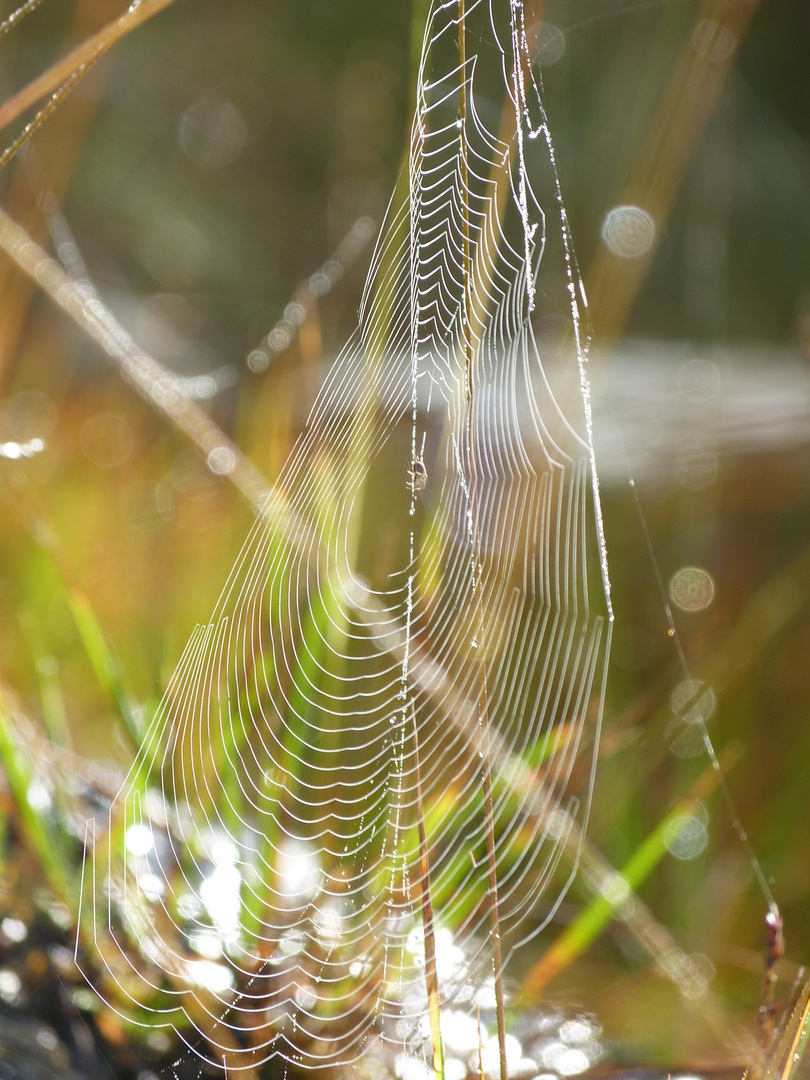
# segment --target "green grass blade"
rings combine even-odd
[[[128,735],[135,747],[140,746],[141,730],[133,709],[132,698],[126,688],[120,664],[108,643],[106,636],[87,597],[77,589],[68,589],[68,603],[83,645],[100,685],[114,705]]]
[[[5,710],[0,707],[0,763],[6,774],[10,792],[18,814],[21,831],[27,844],[38,860],[51,889],[74,910],[75,890],[74,873],[65,851],[65,839],[49,820],[45,812],[33,805],[30,797],[31,787],[35,780],[34,771],[14,735],[12,723]]]
[[[711,765],[701,776],[691,789],[664,817],[648,837],[639,846],[617,875],[617,881],[623,882],[621,889],[617,889],[615,896],[598,893],[557,939],[528,973],[521,987],[519,998],[524,1004],[538,1000],[548,984],[590,946],[608,925],[620,907],[627,902],[669,850],[667,842],[674,827],[694,816],[700,802],[716,788],[721,774]]]
[[[49,739],[56,747],[69,748],[71,744],[70,732],[66,714],[65,703],[59,679],[59,670],[58,663],[54,657],[44,656],[39,658],[36,666],[42,712],[42,716]]]

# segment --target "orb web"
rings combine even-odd
[[[602,704],[611,615],[585,376],[584,297],[573,254],[545,113],[533,74],[521,3],[517,0],[474,0],[460,17],[458,3],[433,2],[426,27],[410,153],[408,200],[392,204],[372,261],[356,333],[329,368],[308,421],[230,573],[209,623],[194,630],[107,822],[89,828],[81,923],[94,926],[96,990],[134,1023],[174,1028],[199,1056],[232,1072],[278,1056],[305,1068],[355,1059],[373,1039],[396,1040],[425,1011],[420,959],[423,910],[416,785],[418,763],[434,916],[463,960],[441,970],[441,998],[475,1010],[471,986],[490,986],[494,972],[488,908],[487,830],[493,835],[503,963],[550,919],[574,873],[576,841],[587,821]],[[492,773],[492,815],[485,813],[481,778],[485,763]]]

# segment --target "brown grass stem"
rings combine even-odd
[[[765,974],[763,980],[762,1001],[759,1012],[760,1044],[764,1053],[772,1043],[774,1032],[774,1022],[776,1010],[774,995],[777,978],[777,966],[784,954],[785,949],[782,918],[775,904],[770,904],[766,916],[767,941]]]
[[[501,1080],[507,1080],[507,1065],[505,1035],[505,1013],[502,952],[501,948],[497,872],[496,863],[494,809],[492,793],[491,760],[488,745],[488,735],[489,727],[486,698],[486,684],[484,680],[482,691],[484,698],[482,717],[482,725],[484,733],[484,748],[482,754],[482,778],[485,814],[485,826],[488,878],[488,899],[490,918],[490,928],[495,982],[496,1016]]]
[[[476,1005],[476,1017],[478,1041],[478,1063],[480,1080],[485,1080],[485,1076],[483,1060],[483,1044],[481,1028],[480,1011],[480,1006]]]
[[[68,232],[60,210],[74,174],[76,166],[107,84],[106,72],[96,67],[96,76],[87,81],[82,94],[74,96],[68,105],[62,108],[58,133],[20,161],[9,182],[4,195],[4,207],[13,218],[27,224],[35,239],[42,240],[47,233]],[[0,269],[0,306],[4,314],[0,327],[0,389],[4,389],[28,322],[32,285],[24,275],[18,274],[9,262]],[[97,27],[97,9],[92,0],[79,0],[65,34],[68,40],[81,39]]]
[[[412,700],[412,714],[417,813],[420,849],[420,871],[419,880],[421,891],[425,960],[425,973],[433,1057],[434,1074],[437,1080],[444,1080],[444,1056],[440,1022],[439,988],[436,958],[434,919],[431,899],[429,863],[421,783],[420,757],[415,708]]]
[[[38,127],[85,72],[116,42],[171,4],[174,0],[142,0],[138,5],[133,4],[127,12],[88,38],[0,106],[0,131],[49,94],[55,97],[43,108],[32,123]],[[0,163],[5,164],[10,147],[0,159]],[[33,132],[26,129],[26,139]],[[16,143],[11,145],[19,149]]]
[[[71,74],[53,95],[49,101],[24,128],[20,134],[6,149],[0,156],[0,169],[1,171],[57,108],[78,82],[90,69],[101,56],[101,54]]]
[[[9,15],[0,25],[0,37],[2,37],[22,21],[24,17],[34,11],[42,2],[42,0],[25,0],[27,1]]]
[[[704,0],[695,16],[694,29],[685,40],[678,62],[650,125],[650,134],[629,182],[616,205],[637,206],[651,216],[655,231],[653,242],[645,252],[634,258],[625,258],[610,251],[606,244],[601,244],[585,277],[595,330],[602,341],[610,343],[619,338],[648,270],[688,166],[711,115],[718,95],[727,77],[741,41],[756,10],[759,0]]]

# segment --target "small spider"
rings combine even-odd
[[[409,480],[409,485],[412,491],[419,491],[426,488],[428,478],[428,474],[424,462],[421,458],[417,458],[413,462],[408,474]]]

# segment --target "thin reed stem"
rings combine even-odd
[[[24,17],[36,9],[43,0],[26,0],[26,2],[8,16],[0,25],[0,37],[2,37],[22,21]]]
[[[466,16],[464,0],[459,0],[459,30],[460,96],[459,115],[464,257],[463,265],[464,291],[462,319],[466,380],[468,443],[472,529],[471,544],[471,576],[477,628],[474,646],[477,651],[478,689],[478,722],[481,733],[480,748],[482,783],[484,803],[488,880],[487,894],[490,919],[490,932],[493,960],[500,1073],[501,1080],[507,1080],[505,1034],[505,1015],[495,839],[494,805],[492,789],[487,677],[485,659],[485,626],[480,568],[480,544],[478,482],[477,476],[474,386],[474,353],[472,335],[469,181],[467,135],[466,40]]]
[[[435,1080],[445,1080],[444,1057],[440,1023],[439,989],[436,956],[434,922],[430,890],[429,863],[422,794],[419,747],[415,708],[412,700],[412,714],[417,812],[420,848],[420,874],[419,879],[421,887],[425,961],[425,972]]]
[[[80,79],[116,42],[173,2],[173,0],[141,0],[139,4],[133,4],[127,12],[88,38],[37,78],[33,80],[0,107],[0,131],[6,127],[48,94],[52,94],[51,98],[0,157],[1,169],[51,114]]]
[[[760,1045],[765,1053],[772,1043],[774,1032],[774,1020],[776,1009],[774,996],[777,979],[777,964],[784,954],[783,920],[776,904],[771,903],[766,914],[766,923],[768,939],[766,955],[766,968],[763,982],[762,1001],[759,1012]]]

